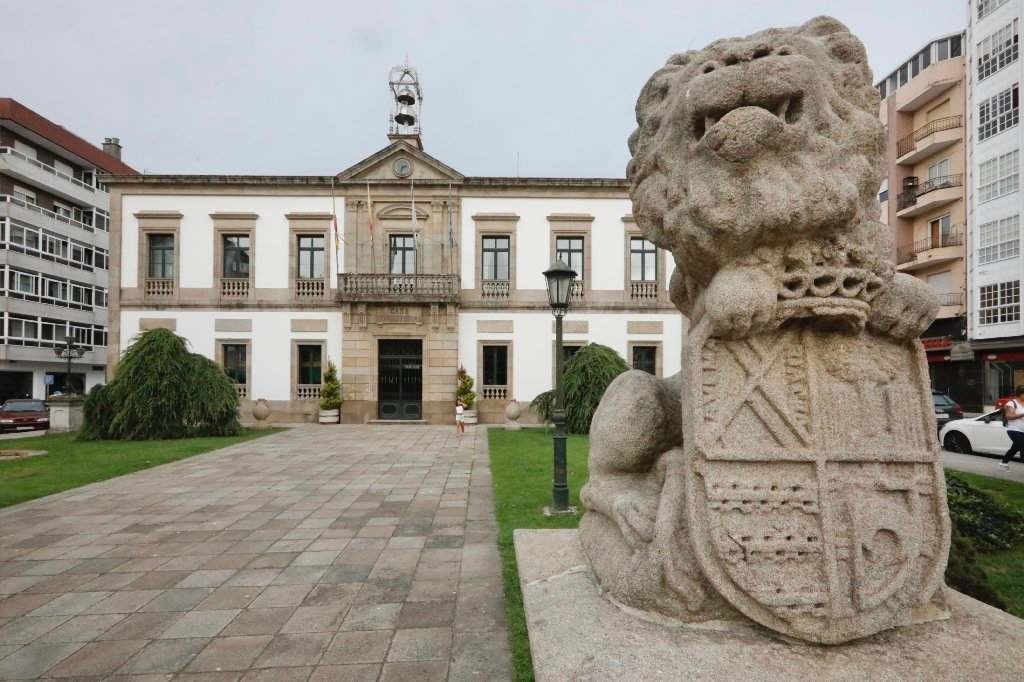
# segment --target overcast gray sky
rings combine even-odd
[[[423,123],[425,150],[467,175],[514,175],[517,151],[521,176],[623,176],[627,156],[625,141],[633,126],[633,103],[646,78],[670,55],[727,36],[744,35],[766,27],[798,24],[825,12],[845,22],[865,42],[877,80],[934,37],[962,29],[966,22],[966,0],[845,0],[837,2],[798,0],[677,0],[669,2],[520,2],[261,0],[0,0],[5,69],[0,96],[10,96],[95,143],[105,136],[121,136],[127,163],[150,172],[332,174],[384,146],[389,100],[386,82],[387,70],[407,57],[420,73],[425,92]]]

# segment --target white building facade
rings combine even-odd
[[[466,177],[424,152],[418,135],[393,134],[390,145],[333,177],[120,175],[107,178],[111,195],[111,319],[108,355],[111,371],[135,334],[154,327],[170,328],[190,342],[192,349],[222,364],[237,385],[245,418],[257,398],[270,402],[273,421],[314,419],[320,383],[328,361],[339,366],[345,400],[342,419],[349,422],[400,419],[452,423],[457,370],[462,366],[475,379],[481,421],[498,422],[511,399],[525,405],[552,386],[555,355],[553,324],[542,273],[557,255],[580,272],[566,326],[566,354],[589,342],[613,347],[633,366],[665,377],[679,371],[683,319],[667,298],[672,259],[641,236],[633,220],[625,179]]]
[[[1024,384],[1024,320],[1021,315],[1021,282],[1024,277],[1024,262],[1021,257],[1021,234],[1022,194],[1020,190],[1022,131],[1020,124],[1019,87],[1023,74],[1018,39],[1023,0],[971,0],[968,4],[968,165],[968,286],[970,297],[968,331],[972,349],[984,363],[984,402],[990,406],[1000,397],[1011,393],[1015,385]]]

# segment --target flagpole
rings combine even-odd
[[[415,203],[414,182],[412,178],[410,178],[411,224],[414,241],[414,248],[419,249],[419,242],[420,242],[417,229],[417,225],[415,209]],[[416,254],[416,259],[418,260],[423,256],[420,254]]]
[[[332,223],[334,244],[335,262],[335,271],[334,276],[338,273],[340,262],[339,256],[340,246],[336,210],[335,181],[335,177],[331,176],[331,183],[332,215]]]
[[[373,220],[373,213],[372,200],[370,192],[370,184],[368,180],[366,184],[367,192],[367,198],[368,214],[370,238],[371,264],[371,274],[374,274],[376,270],[375,249],[375,238]]]

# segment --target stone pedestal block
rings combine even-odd
[[[84,414],[83,409],[84,399],[70,399],[68,400],[52,400],[45,403],[49,411],[50,425],[49,430],[55,432],[79,431],[84,423]]]
[[[684,625],[667,619],[661,621],[617,605],[602,595],[580,546],[576,530],[516,530],[515,546],[537,682],[586,681],[647,682],[689,680],[859,680],[875,682],[893,680],[985,680],[989,682],[1024,679],[1024,621],[948,589],[949,618],[897,629],[838,645],[820,645],[790,639],[746,620],[723,620]]]

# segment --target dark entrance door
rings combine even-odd
[[[378,340],[378,418],[383,419],[422,419],[422,340],[401,339],[403,340]]]

